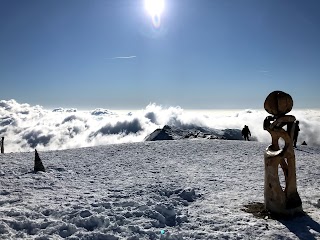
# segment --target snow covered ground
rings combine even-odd
[[[34,152],[0,154],[0,239],[105,239],[109,240],[120,239],[302,239],[320,239],[320,147],[301,146],[296,152],[298,191],[303,202],[303,208],[307,215],[290,220],[278,220],[257,218],[243,210],[245,205],[255,202],[263,203],[264,165],[263,154],[266,144],[257,142],[214,140],[182,140],[178,141],[167,141],[128,143],[60,151],[38,152],[47,171],[43,172],[33,173]]]

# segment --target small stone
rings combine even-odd
[[[90,216],[93,214],[88,210],[84,210],[80,212],[80,216],[83,218],[85,218]]]
[[[184,189],[179,195],[181,198],[189,202],[193,202],[196,198],[195,190],[193,189]]]

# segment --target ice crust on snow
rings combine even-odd
[[[318,147],[304,146],[296,150],[298,190],[302,199],[306,216],[290,220],[261,219],[243,211],[243,206],[251,202],[263,202],[263,180],[264,176],[263,153],[266,147],[264,143],[252,142],[202,139],[198,141],[168,141],[131,143],[58,151],[40,152],[42,161],[46,166],[46,172],[33,173],[32,169],[33,165],[34,153],[8,153],[0,155],[0,239],[191,239],[320,239],[319,195],[320,185],[320,151]]]

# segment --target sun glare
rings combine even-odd
[[[147,12],[152,16],[150,17],[160,17],[160,16],[164,9],[164,0],[145,0],[145,8]]]
[[[160,29],[161,25],[161,15],[164,9],[164,0],[144,0],[145,4],[145,8],[148,13],[151,17],[152,21],[152,23],[155,29]]]

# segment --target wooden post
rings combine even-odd
[[[1,144],[1,152],[3,155],[4,151],[4,137],[2,137]]]

